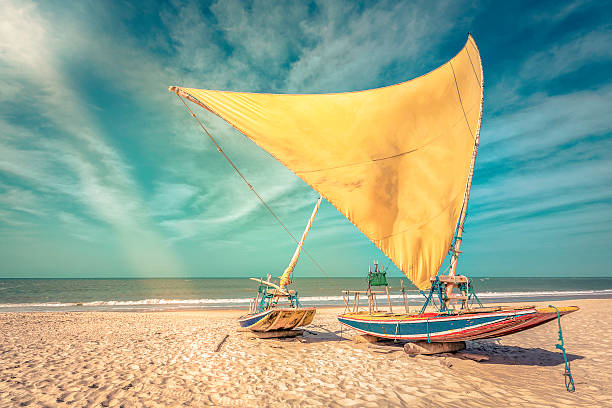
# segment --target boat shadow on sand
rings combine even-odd
[[[314,343],[329,342],[347,340],[347,339],[340,336],[342,330],[330,330],[322,326],[315,325],[311,325],[303,329],[304,333],[301,340],[305,343]]]
[[[455,353],[444,353],[426,356],[431,358],[439,357],[462,358],[471,359],[475,356],[481,356],[487,358],[487,360],[478,361],[482,364],[537,366],[555,366],[564,364],[563,354],[559,351],[551,351],[540,348],[528,348],[517,346],[502,345],[497,340],[479,340],[477,341],[467,341],[465,350]],[[315,343],[337,341],[351,341],[351,336],[347,336],[347,332],[338,330],[334,331],[319,327],[308,326],[301,341],[305,343]],[[380,341],[370,345],[373,351],[403,351],[404,341]],[[584,359],[582,355],[567,353],[568,362]],[[470,355],[470,358],[463,357],[466,353]]]

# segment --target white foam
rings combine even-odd
[[[216,308],[224,306],[237,306],[248,305],[252,298],[221,298],[215,299],[204,298],[200,299],[152,299],[130,300],[113,300],[76,303],[47,302],[43,303],[8,303],[0,304],[0,309],[10,309],[37,308],[48,309],[66,308],[105,309],[126,308],[142,306],[183,307],[195,307],[202,306],[212,308]],[[603,290],[579,290],[557,291],[527,291],[505,292],[481,292],[476,295],[481,299],[496,299],[535,298],[597,296],[612,296],[612,288]],[[343,304],[343,296],[307,296],[299,298],[301,303],[314,304]],[[405,295],[409,301],[424,300],[423,295],[414,291]],[[399,300],[404,297],[400,294],[392,294],[390,299]],[[378,298],[386,298],[386,294],[378,294]]]

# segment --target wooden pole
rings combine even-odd
[[[389,310],[390,313],[393,313],[392,308],[390,297],[390,296],[388,288],[388,284],[386,287],[385,285],[387,297],[388,298]]]
[[[226,334],[224,338],[218,343],[215,349],[215,352],[219,352],[221,349],[224,343],[225,343],[229,336],[229,334]]]
[[[470,193],[474,170],[475,162],[478,153],[480,132],[482,119],[484,96],[484,78],[481,66],[481,99],[479,119],[476,131],[474,137],[474,146],[468,174],[468,178],[461,212],[457,229],[457,233],[452,250],[453,254],[451,258],[451,264],[448,275],[451,276],[455,276],[457,269],[458,254],[462,252],[460,250],[465,220]],[[447,297],[452,295],[454,284],[449,282],[446,286],[446,291]]]
[[[257,305],[258,307],[259,301],[260,293],[258,292],[255,299],[253,306],[253,311],[254,313],[257,309]]]
[[[401,280],[401,287],[403,298],[406,314],[409,314],[409,308],[405,291],[403,280]]]

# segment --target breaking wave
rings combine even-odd
[[[152,299],[130,300],[114,300],[83,302],[70,302],[6,303],[0,304],[0,311],[48,311],[111,310],[151,310],[240,308],[248,305],[252,298],[203,298],[201,299]],[[503,292],[482,292],[477,294],[478,298],[487,301],[495,300],[499,301],[521,299],[529,299],[533,301],[552,299],[565,299],[608,297],[612,297],[612,288],[603,290],[577,290],[555,291],[525,291]],[[343,296],[305,296],[300,298],[300,303],[308,305],[333,306],[343,304]],[[411,291],[406,295],[409,302],[421,302],[425,299],[422,294]],[[402,294],[392,294],[391,299],[397,302],[401,302]],[[378,297],[386,297],[383,293]]]

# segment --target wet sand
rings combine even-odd
[[[531,406],[535,407],[610,406],[612,399],[612,366],[609,351],[612,344],[612,300],[573,300],[554,304],[580,306],[581,310],[562,318],[564,340],[576,386],[576,393],[565,392],[563,356],[557,348],[557,321],[496,340],[468,342],[468,353],[488,355],[489,361],[479,363],[453,355],[409,357],[400,347],[357,344],[351,340],[355,333],[341,328],[334,316],[343,309],[320,309],[304,337],[284,340],[254,338],[247,333],[237,331],[236,319],[242,311],[157,312],[149,313],[89,312],[75,313],[0,313],[0,407],[24,406],[67,407],[140,407],[175,406],[260,407],[272,406],[395,407]],[[214,349],[228,335],[219,352]]]

